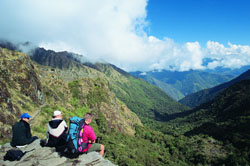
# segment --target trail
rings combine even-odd
[[[33,124],[33,122],[40,113],[41,112],[43,107],[47,105],[45,103],[43,104],[40,106],[39,105],[39,110],[32,116],[30,120],[30,124]]]

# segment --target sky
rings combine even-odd
[[[199,41],[202,46],[206,46],[207,40],[216,41],[223,44],[227,44],[229,42],[236,44],[243,44],[250,45],[250,1],[248,0],[151,0],[148,2],[147,11],[148,9],[147,18],[150,23],[150,34],[158,37],[159,38],[163,38],[166,36],[175,40],[176,42],[181,43],[193,41]]]
[[[245,65],[250,65],[250,0],[72,0],[0,0],[0,18],[1,22],[0,31],[0,39],[7,40],[13,42],[24,42],[28,41],[38,46],[57,51],[68,51],[80,54],[92,61],[106,62],[111,63],[127,71],[141,71],[160,70],[164,69],[169,70],[186,71],[192,69],[196,70],[211,69],[218,67],[238,68]]]

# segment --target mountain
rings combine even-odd
[[[126,98],[129,102],[130,97],[134,100],[130,107],[135,108],[137,101],[140,107],[143,101],[151,103],[145,103],[145,108],[153,106],[157,108],[162,105],[156,105],[158,99],[162,100],[160,104],[166,102],[164,97],[168,96],[158,88],[151,85],[140,79],[136,79],[113,65],[105,64],[94,64],[91,68],[84,64],[71,65],[75,63],[68,63],[68,69],[53,68],[48,66],[38,64],[31,60],[29,56],[17,51],[0,48],[0,85],[0,108],[1,112],[0,119],[0,142],[3,144],[10,141],[11,135],[11,127],[19,118],[22,113],[27,112],[32,115],[31,124],[32,134],[42,138],[46,138],[47,125],[54,110],[59,108],[63,113],[63,117],[69,124],[69,117],[76,116],[82,117],[87,112],[92,112],[95,117],[91,125],[98,137],[98,142],[104,144],[106,149],[105,158],[118,165],[192,165],[192,160],[183,152],[183,148],[187,149],[193,143],[183,145],[177,141],[175,137],[167,135],[143,125],[137,115],[129,110],[126,104],[117,98],[113,91],[116,90],[122,94],[123,90],[125,95],[130,95]],[[180,138],[187,143],[189,138]],[[151,124],[158,122],[151,118]],[[194,152],[199,149],[195,148],[190,151]],[[2,149],[5,153],[6,149],[4,145]],[[138,92],[138,96],[133,96],[136,92]],[[165,111],[165,107],[158,110]],[[122,88],[118,88],[119,82]],[[114,90],[110,89],[114,84]],[[149,111],[145,110],[145,116]],[[192,157],[196,153],[190,153]],[[183,156],[179,160],[179,155]],[[160,97],[156,98],[159,93]],[[105,70],[105,74],[101,72]],[[173,100],[173,104],[177,103]],[[45,162],[50,158],[46,158]],[[116,79],[114,82],[110,81]],[[27,164],[28,158],[25,162]]]
[[[26,55],[17,51],[12,51],[4,48],[0,48],[0,108],[1,112],[0,119],[0,140],[1,144],[9,142],[12,134],[11,127],[15,122],[19,120],[22,113],[27,112],[32,116],[31,120],[32,134],[42,138],[46,137],[47,126],[52,114],[55,109],[60,109],[63,113],[63,117],[69,125],[69,118],[73,116],[83,117],[86,112],[92,112],[95,117],[91,125],[98,136],[98,142],[103,143],[110,151],[106,152],[106,156],[114,162],[122,164],[133,162],[132,159],[121,160],[126,153],[131,153],[131,144],[125,141],[131,140],[136,143],[134,135],[139,127],[143,128],[141,121],[132,111],[112,93],[106,80],[100,78],[94,79],[85,77],[72,80],[62,78],[70,74],[62,74],[64,71],[46,66],[42,66],[35,63]],[[141,138],[141,141],[149,143],[150,142]],[[157,144],[157,149],[161,149]],[[118,154],[113,157],[113,153]],[[144,154],[145,158],[149,155]],[[120,150],[121,147],[126,150]],[[116,144],[115,148],[112,144]],[[129,146],[123,147],[128,144]],[[138,146],[142,148],[140,144]]]
[[[239,68],[235,68],[233,69],[229,68],[217,67],[214,69],[209,69],[203,70],[206,72],[214,73],[218,74],[229,75],[234,75],[235,77],[238,76],[249,69],[250,69],[250,66],[248,65],[244,66],[243,66]]]
[[[235,83],[223,90],[215,98],[208,102],[196,107],[185,114],[179,114],[178,118],[172,120],[166,123],[168,127],[164,130],[168,130],[170,133],[174,133],[180,135],[184,134],[186,136],[191,137],[199,135],[206,137],[212,137],[217,140],[221,141],[225,149],[224,150],[229,152],[228,157],[224,159],[223,164],[228,165],[249,165],[250,161],[249,159],[250,151],[250,133],[249,129],[250,121],[250,79],[246,79]]]
[[[231,80],[234,76],[235,75],[225,75],[214,73],[199,71],[192,70],[183,72],[173,71],[161,70],[163,71],[152,71],[143,73],[141,72],[131,72],[131,74],[137,77],[145,79],[148,82],[152,83],[157,86],[159,87],[172,97],[177,100],[179,100],[185,96],[203,89],[209,88],[224,82]]]
[[[0,48],[1,64],[0,73],[1,95],[0,106],[2,114],[0,118],[1,124],[1,139],[10,138],[10,126],[20,117],[21,113],[26,112],[39,117],[39,123],[34,120],[35,129],[39,135],[41,127],[36,126],[42,122],[42,128],[41,133],[46,130],[46,123],[55,108],[61,109],[64,113],[65,118],[68,118],[75,114],[82,117],[85,111],[92,111],[97,116],[96,123],[104,123],[98,126],[106,126],[111,129],[115,129],[122,133],[131,134],[135,133],[132,125],[142,125],[139,118],[133,113],[122,103],[115,96],[110,90],[105,80],[100,79],[96,80],[89,78],[82,78],[72,81],[67,81],[63,80],[59,73],[51,68],[35,65],[28,56],[19,52]],[[104,118],[109,121],[103,121]]]
[[[185,111],[188,108],[177,102],[170,97],[159,88],[153,85],[148,83],[141,79],[136,78],[132,76],[128,73],[122,70],[111,64],[97,63],[93,64],[93,63],[86,62],[82,63],[77,59],[73,57],[71,53],[63,52],[56,52],[39,48],[32,54],[31,59],[42,65],[53,67],[56,71],[57,68],[62,70],[64,72],[60,72],[61,76],[66,80],[73,80],[77,78],[86,78],[86,77],[95,79],[102,78],[107,81],[113,93],[123,102],[128,106],[128,108],[137,114],[143,122],[153,119],[163,121],[167,118],[168,114]]]
[[[246,165],[250,163],[245,156],[249,156],[248,149],[241,151],[244,153],[237,151],[240,147],[230,144],[232,140],[225,141],[211,134],[207,135],[203,130],[195,130],[207,122],[214,122],[218,125],[221,125],[215,116],[208,114],[209,111],[214,112],[219,111],[223,112],[223,107],[229,106],[235,113],[229,117],[239,117],[239,124],[248,121],[248,112],[242,107],[238,107],[240,105],[248,107],[248,92],[246,87],[238,92],[245,95],[233,95],[233,100],[227,99],[231,92],[217,100],[221,102],[214,105],[213,109],[205,107],[189,110],[168,96],[160,89],[140,79],[135,78],[128,73],[110,64],[82,62],[79,57],[73,56],[68,56],[67,52],[60,53],[54,52],[46,54],[47,50],[41,49],[46,58],[39,62],[30,59],[39,58],[39,53],[30,57],[18,51],[0,48],[0,107],[1,111],[0,120],[0,140],[1,144],[10,141],[11,135],[11,125],[18,121],[21,113],[27,112],[32,115],[31,123],[32,133],[40,138],[45,138],[48,123],[54,110],[57,109],[62,110],[64,118],[68,125],[70,117],[75,116],[81,117],[87,112],[92,112],[95,118],[91,124],[98,138],[97,142],[105,145],[105,158],[118,165],[136,165],[140,166],[145,165],[181,165],[185,166],[192,165],[230,165]],[[58,156],[53,149],[41,148],[38,144],[38,149],[34,150],[34,157],[38,151],[50,151],[49,154]],[[234,137],[244,141],[244,135],[240,130]],[[73,162],[64,158],[60,158],[60,162],[64,160],[64,165],[68,165]],[[36,162],[37,158],[31,158],[29,157],[24,159],[27,164],[29,161]],[[1,151],[0,156],[6,151],[6,144],[0,147]],[[51,159],[49,155],[41,162],[47,163]],[[72,163],[77,166],[82,157],[80,157]],[[244,84],[232,90],[232,94],[242,87]],[[231,125],[231,120],[224,119],[225,123]],[[241,109],[245,112],[247,116],[240,111],[236,112],[237,108]],[[227,101],[222,108],[220,103],[224,101]],[[232,103],[237,103],[236,107],[231,107]],[[232,119],[232,124],[236,124],[236,120]],[[62,55],[56,58],[52,58],[56,55]],[[66,60],[65,64],[59,63]],[[46,61],[46,65],[41,64]],[[246,102],[238,102],[242,100]]]
[[[31,58],[31,59],[45,66],[49,66],[53,68],[57,68],[61,69],[70,68],[74,66],[79,67],[81,67],[82,66],[80,60],[79,60],[80,58],[85,60],[87,59],[82,56],[77,54],[66,52],[66,51],[58,53],[54,51],[50,50],[46,50],[43,48],[37,48],[30,52]]]
[[[234,79],[230,81],[219,85],[212,88],[207,89],[203,90],[200,91],[189,95],[180,100],[179,102],[190,107],[194,107],[206,102],[207,102],[213,99],[222,91],[228,87],[242,80],[249,79],[250,79],[250,69]]]
[[[33,115],[35,109],[39,109],[37,108],[44,103],[44,97],[42,93],[42,84],[39,78],[38,71],[34,64],[32,64],[29,57],[19,52],[15,51],[8,51],[10,50],[0,48],[0,55],[1,59],[0,64],[0,111],[1,109],[0,121],[1,141],[11,136],[11,125],[16,121],[17,117],[20,117],[21,113],[27,110]]]
[[[178,90],[169,84],[157,79],[152,76],[152,75],[140,72],[136,71],[138,72],[130,72],[132,75],[138,78],[142,78],[143,79],[147,82],[152,84],[160,88],[161,89],[170,96],[176,100],[178,100],[184,97],[184,95]]]
[[[195,108],[200,110],[203,109],[204,113],[197,117],[201,121],[204,119],[210,119],[201,125],[195,128],[187,133],[188,135],[198,133],[202,133],[210,135],[218,139],[225,141],[229,141],[233,143],[233,145],[241,149],[248,147],[250,148],[250,131],[247,129],[250,124],[250,81],[249,79],[243,80],[236,83],[226,89],[213,100],[210,102],[204,104],[197,108]]]

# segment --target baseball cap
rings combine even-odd
[[[21,115],[21,119],[26,118],[30,118],[31,116],[27,113],[25,113]]]
[[[53,116],[57,116],[63,113],[60,112],[62,111],[57,110],[55,110]]]

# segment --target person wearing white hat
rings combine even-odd
[[[66,141],[67,134],[66,132],[68,128],[66,122],[62,119],[62,115],[61,111],[57,110],[55,110],[53,114],[52,119],[49,123],[48,125],[48,129],[47,133],[48,141],[46,145],[46,146],[53,147],[58,147],[64,145],[65,145]]]

